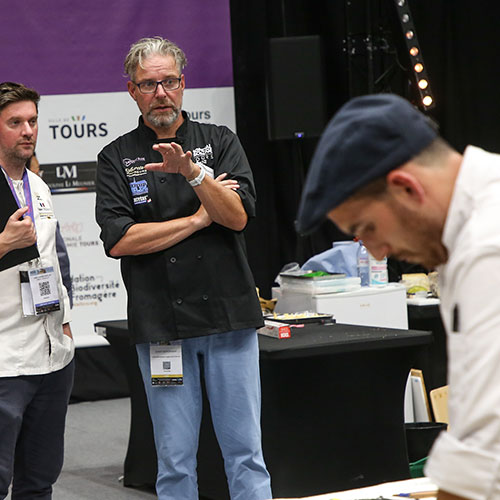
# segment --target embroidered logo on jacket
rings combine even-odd
[[[138,157],[135,159],[123,158],[122,160],[123,164],[125,167],[129,167],[138,161],[146,161],[144,157]]]
[[[194,163],[200,163],[207,164],[208,160],[213,160],[214,156],[213,155],[213,150],[211,144],[207,144],[205,147],[193,149],[192,154],[192,158]]]
[[[148,195],[149,190],[148,189],[148,184],[146,180],[142,180],[136,181],[134,180],[129,182],[130,187],[133,199],[134,205],[144,204],[145,203],[149,203],[151,200]]]
[[[130,182],[130,186],[132,194],[134,197],[139,195],[143,195],[148,193],[148,185],[146,180],[142,180],[140,181],[134,181]]]
[[[137,205],[152,202],[148,194],[149,192],[148,184],[146,179],[138,180],[135,178],[144,176],[148,173],[144,165],[135,165],[136,162],[144,162],[147,160],[143,157],[138,157],[134,159],[123,158],[122,161],[126,175],[129,179],[129,183],[134,205]]]
[[[139,165],[137,166],[125,167],[126,176],[130,178],[147,175],[147,171],[144,166],[145,165]]]

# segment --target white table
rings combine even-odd
[[[330,493],[308,497],[304,497],[286,500],[352,500],[367,498],[368,499],[382,497],[386,499],[402,500],[404,497],[394,496],[399,493],[411,493],[437,490],[437,488],[430,479],[425,477],[407,480],[385,483],[363,488]],[[433,500],[433,497],[428,497],[428,500]],[[286,499],[274,499],[277,500],[284,500]]]

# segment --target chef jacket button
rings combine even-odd
[[[177,304],[180,304],[178,305],[182,304],[183,301],[182,298],[179,298],[176,300]]]
[[[166,178],[165,177],[161,177],[160,179],[160,183],[164,183],[166,180]]]
[[[208,295],[204,294],[206,295],[203,295],[202,297],[204,301],[208,300]]]
[[[202,255],[197,255],[197,259],[200,260],[202,259]]]
[[[176,261],[176,257],[171,257],[170,260],[171,263],[175,263]]]

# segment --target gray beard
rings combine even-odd
[[[167,128],[174,124],[178,118],[180,114],[180,109],[176,108],[170,111],[169,113],[165,114],[154,114],[151,112],[147,113],[146,117],[148,122],[152,124],[154,127],[161,128]]]

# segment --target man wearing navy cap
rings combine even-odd
[[[450,428],[437,439],[424,472],[439,486],[438,500],[500,498],[500,302],[497,297],[500,280],[500,157],[469,145],[462,156],[440,138],[431,122],[407,101],[390,93],[354,98],[341,108],[325,129],[311,163],[298,214],[297,231],[306,234],[318,226],[326,216],[344,232],[358,236],[377,259],[388,256],[438,269],[440,279],[441,313],[447,333],[449,363],[448,367]]]

